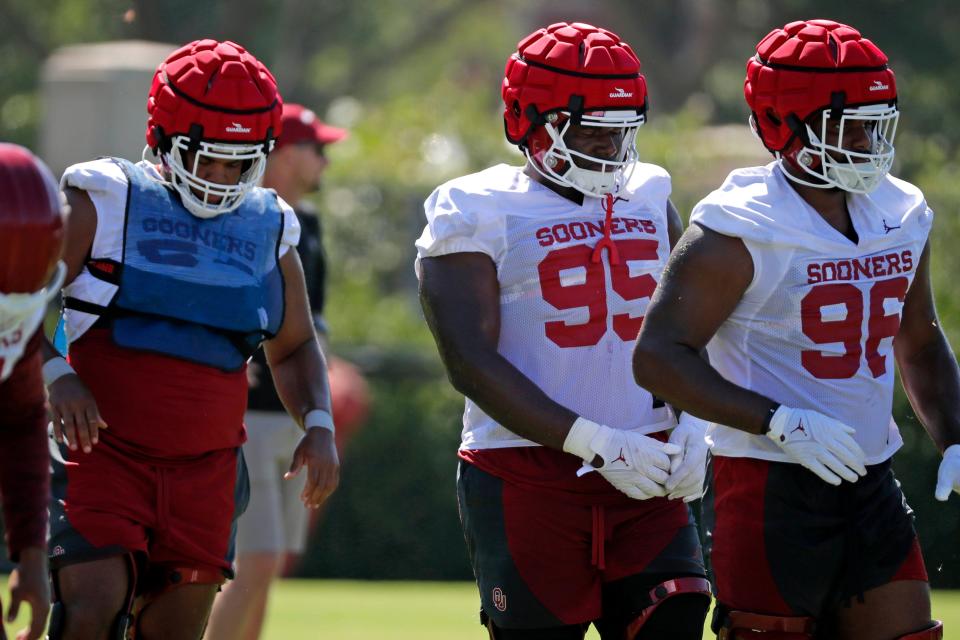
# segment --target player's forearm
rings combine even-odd
[[[44,547],[47,525],[47,504],[49,496],[49,466],[47,437],[45,425],[45,412],[42,403],[37,405],[26,415],[0,415],[0,492],[3,496],[3,513],[6,526],[6,540],[10,557],[16,563],[21,550],[28,547]]]
[[[941,452],[949,446],[960,443],[960,371],[955,357],[943,333],[938,331],[934,341],[910,354],[897,350],[896,355],[903,386],[914,410],[923,425]]]
[[[633,355],[633,369],[636,382],[655,395],[677,408],[704,419],[755,434],[763,433],[766,421],[777,403],[773,400],[727,381],[694,349],[677,343],[667,344],[645,339],[642,332]]]
[[[317,409],[331,413],[329,388],[325,359],[316,339],[312,338],[307,340],[281,360],[269,362],[277,394],[291,416],[301,427],[304,414]]]
[[[553,400],[503,356],[494,350],[487,347],[453,352],[441,348],[441,353],[452,384],[458,391],[471,399],[486,413],[500,424],[519,436],[549,447],[561,450],[570,427],[577,418],[577,414]]]

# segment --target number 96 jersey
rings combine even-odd
[[[646,310],[670,252],[666,207],[671,188],[669,175],[658,166],[638,163],[627,186],[619,193],[606,234],[604,200],[585,197],[582,206],[529,178],[520,167],[500,165],[449,182],[437,188],[424,204],[428,224],[416,244],[420,258],[475,251],[488,255],[495,264],[500,287],[501,322],[498,351],[556,402],[589,419],[612,427],[650,433],[675,426],[672,410],[634,382],[631,365],[632,350]],[[535,445],[496,423],[467,397],[461,449],[483,449]]]
[[[789,406],[819,411],[856,429],[855,438],[867,455],[867,464],[877,464],[889,458],[903,442],[891,417],[894,377],[893,339],[898,333],[904,302],[927,240],[933,216],[918,188],[888,175],[870,195],[848,194],[847,203],[856,242],[839,233],[798,195],[775,164],[733,171],[722,186],[696,205],[690,221],[722,234],[741,238],[753,259],[754,277],[740,301],[706,348],[712,364],[726,379]],[[769,439],[718,425],[710,428],[714,454],[786,461],[786,455]]]

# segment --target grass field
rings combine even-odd
[[[279,583],[272,594],[268,621],[262,640],[287,640],[321,638],[328,640],[445,640],[467,639],[483,640],[487,637],[477,622],[477,588],[471,583],[317,581],[309,580],[287,580]],[[960,639],[960,591],[939,591],[934,593],[933,614],[945,623],[946,639]],[[17,623],[7,626],[8,631],[23,628],[25,619],[21,616]],[[587,638],[595,640],[599,637],[592,629]]]

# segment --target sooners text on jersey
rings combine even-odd
[[[615,205],[609,233],[619,259],[612,259],[609,250],[594,250],[604,236],[604,210],[601,199],[586,198],[580,206],[527,177],[521,168],[501,165],[443,184],[425,202],[428,224],[417,244],[420,258],[460,252],[484,252],[496,265],[500,287],[501,324],[498,351],[553,399],[578,414],[611,427],[651,433],[674,425],[672,411],[634,383],[630,364],[633,344],[670,251],[666,210],[671,178],[655,165],[639,164]],[[534,445],[497,424],[468,398],[464,416],[463,449],[479,449]]]
[[[696,206],[690,221],[724,234],[742,238],[754,262],[754,278],[740,302],[708,346],[711,363],[726,378],[785,405],[816,410],[852,426],[870,465],[889,458],[903,442],[891,417],[894,376],[893,341],[899,329],[903,305],[925,245],[933,215],[917,188],[889,176],[869,195],[848,195],[848,209],[857,237],[856,243],[834,229],[794,191],[775,164],[733,172],[722,186]],[[766,438],[716,425],[711,431],[715,454],[787,460],[782,451]]]

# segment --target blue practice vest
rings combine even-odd
[[[236,210],[205,220],[190,214],[172,188],[148,176],[143,169],[123,159],[114,159],[129,179],[122,261],[110,278],[119,286],[106,315],[111,321],[114,341],[120,346],[160,353],[230,371],[239,370],[264,339],[276,336],[284,318],[284,283],[278,262],[284,215],[273,192],[260,188],[251,189]],[[97,276],[94,259],[88,267]]]

